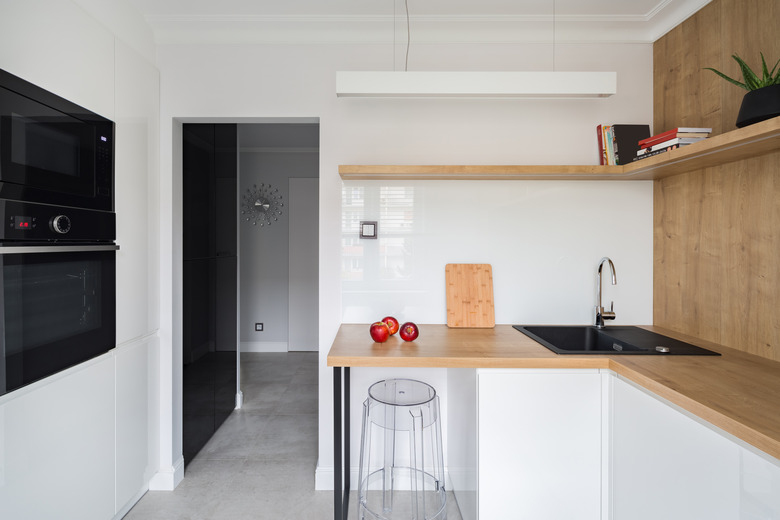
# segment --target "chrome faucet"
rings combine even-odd
[[[612,279],[612,285],[616,285],[616,277],[614,264],[610,258],[605,257],[600,260],[598,268],[598,282],[597,303],[595,317],[595,326],[598,328],[604,328],[605,326],[604,320],[614,320],[616,316],[614,309],[614,301],[611,302],[610,311],[605,311],[602,305],[602,268],[604,263],[608,262],[610,268]]]

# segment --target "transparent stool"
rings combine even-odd
[[[444,478],[439,399],[433,387],[423,382],[406,379],[390,379],[375,383],[369,389],[369,396],[364,403],[363,408],[358,496],[359,520],[442,520],[446,519],[446,496]]]

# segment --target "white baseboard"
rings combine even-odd
[[[315,470],[315,490],[319,491],[334,490],[334,469],[332,466],[328,467],[323,467],[318,464]]]
[[[182,455],[172,466],[162,468],[152,477],[149,483],[149,490],[173,491],[184,478],[184,460]]]
[[[267,353],[272,352],[288,352],[288,342],[241,342],[240,347],[242,353],[247,352]]]

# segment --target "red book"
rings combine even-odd
[[[639,141],[639,146],[643,148],[677,137],[679,133],[703,133],[708,134],[712,132],[712,128],[681,127],[678,127]]]
[[[605,150],[603,144],[603,140],[602,125],[597,125],[597,131],[598,145],[600,165],[605,165]]]

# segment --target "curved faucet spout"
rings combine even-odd
[[[609,264],[611,275],[612,285],[616,285],[616,274],[614,265],[611,259],[607,257],[603,257],[599,262],[597,274],[598,279],[597,300],[595,324],[597,328],[604,328],[605,326],[604,320],[614,320],[616,316],[614,310],[614,302],[612,302],[609,311],[605,311],[602,305],[602,269],[605,262]]]

